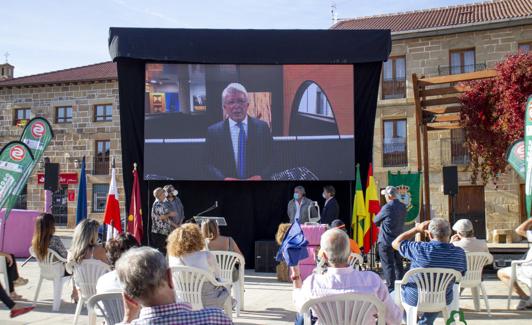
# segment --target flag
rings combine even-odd
[[[133,185],[131,193],[131,198],[128,217],[127,226],[127,231],[132,234],[133,234],[139,244],[141,244],[143,235],[143,230],[142,215],[139,183],[138,178],[137,165],[135,162],[133,173]]]
[[[532,198],[532,95],[530,95],[527,101],[527,105],[525,111],[525,134],[524,138],[525,144],[525,194],[526,214],[527,218],[531,218]]]
[[[377,240],[378,233],[378,229],[374,223],[373,220],[376,214],[378,214],[380,210],[380,204],[372,169],[372,164],[370,163],[368,171],[368,176],[366,190],[365,203],[370,224],[370,229],[365,233],[364,238],[363,252],[368,253],[373,245]]]
[[[412,173],[410,172],[402,174],[399,170],[396,175],[388,171],[388,185],[396,187],[398,194],[397,199],[406,206],[407,214],[405,220],[405,225],[413,225],[418,217],[420,209],[420,192],[421,180],[420,173]]]
[[[300,224],[296,220],[290,227],[285,236],[280,246],[275,259],[279,262],[284,260],[288,266],[297,266],[300,261],[308,257],[308,250],[307,252],[308,241],[306,240]]]
[[[76,225],[82,221],[87,218],[87,200],[86,177],[86,166],[85,157],[83,157],[79,180],[78,197],[77,203],[76,218]]]
[[[120,208],[118,198],[118,194],[116,182],[116,176],[115,172],[114,159],[113,161],[112,172],[110,185],[108,194],[106,204],[104,215],[104,222],[107,226],[107,241],[117,236],[117,234],[122,232],[122,229],[120,215]]]
[[[362,187],[361,183],[360,170],[359,164],[356,167],[356,187],[355,191],[353,211],[351,225],[352,223],[353,234],[353,238],[357,243],[359,247],[362,247],[364,243],[364,236],[366,232],[369,228],[371,220],[370,220],[365,207],[364,196]]]

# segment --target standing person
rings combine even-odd
[[[179,226],[183,223],[185,216],[184,211],[184,207],[179,197],[178,196],[178,192],[174,187],[173,185],[169,184],[170,185],[166,185],[162,188],[165,190],[166,194],[166,201],[170,203],[173,207],[176,213],[176,216],[171,218],[171,219],[174,224],[174,225]]]
[[[332,185],[328,185],[323,188],[323,193],[322,195],[325,200],[321,215],[321,219],[320,222],[324,224],[331,224],[335,220],[339,218],[339,205],[335,197],[336,192],[334,187]]]
[[[405,219],[407,213],[405,205],[397,199],[398,192],[396,188],[392,186],[387,186],[381,193],[385,198],[387,203],[382,207],[378,215],[375,217],[374,222],[380,229],[378,237],[378,250],[383,271],[389,292],[393,291],[396,280],[402,279],[404,272],[403,264],[401,254],[392,248],[392,243],[403,230]]]
[[[307,198],[305,190],[303,186],[297,186],[294,188],[293,199],[289,201],[287,208],[287,213],[290,219],[290,223],[294,223],[295,220],[299,220],[300,225],[310,221],[310,218],[317,219],[317,208],[311,207],[314,203],[313,201]],[[309,214],[309,206],[310,207],[310,217]]]
[[[272,137],[268,124],[261,120],[248,116],[249,101],[247,91],[244,86],[238,83],[231,83],[222,91],[222,103],[224,113],[228,118],[210,126],[207,131],[206,142],[206,160],[207,172],[212,179],[219,180],[262,180],[270,176],[270,164],[272,152]]]
[[[153,192],[153,194],[155,201],[152,206],[151,215],[152,222],[150,244],[161,252],[166,255],[166,239],[169,234],[173,230],[171,218],[176,216],[177,214],[171,207],[169,203],[164,201],[166,197],[164,189],[158,186]]]

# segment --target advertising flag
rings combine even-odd
[[[392,174],[389,170],[388,175],[388,185],[396,187],[399,193],[398,198],[406,207],[407,211],[407,215],[405,219],[405,224],[413,224],[418,216],[420,209],[420,193],[421,179],[419,173],[413,173],[409,172],[402,175],[400,171],[396,174]]]
[[[525,198],[527,218],[531,218],[532,187],[532,125],[532,95],[530,95],[527,102],[525,113],[525,135],[524,139],[525,143],[525,168],[526,172],[525,187],[526,200]]]
[[[368,171],[368,176],[366,189],[365,204],[369,218],[370,225],[370,229],[365,233],[364,238],[363,252],[368,253],[373,245],[377,240],[378,233],[378,229],[373,220],[376,214],[378,214],[380,210],[380,202],[373,174],[372,168],[372,164],[370,163]]]
[[[16,188],[23,178],[28,169],[32,168],[32,164],[34,164],[34,158],[28,146],[22,142],[18,141],[12,141],[5,145],[3,149],[0,152],[0,209],[5,208],[6,210],[4,219],[7,220],[9,212],[12,208],[15,202],[11,198]]]
[[[114,164],[114,160],[113,163],[111,180],[108,194],[106,204],[104,215],[104,222],[107,226],[107,241],[115,237],[122,232],[122,228],[120,216],[120,208],[118,198],[118,193],[116,181],[116,174]]]
[[[76,212],[76,225],[82,221],[87,218],[87,200],[86,177],[86,166],[85,157],[83,157],[82,162],[79,180],[78,195],[77,207]]]
[[[135,162],[133,172],[133,185],[131,194],[131,198],[128,217],[127,220],[127,231],[132,234],[133,234],[139,244],[142,244],[143,230],[141,200],[140,190],[138,176],[137,168],[137,164]]]
[[[506,159],[513,168],[518,175],[524,180],[526,180],[525,173],[525,146],[524,139],[519,139],[511,144],[508,149],[506,155]]]
[[[364,243],[364,237],[365,233],[369,230],[371,221],[367,213],[365,206],[363,190],[361,185],[360,168],[357,163],[356,170],[356,187],[355,191],[353,211],[351,225],[352,223],[353,234],[353,238],[357,243],[359,247],[362,247]]]

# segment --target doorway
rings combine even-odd
[[[484,190],[484,186],[459,186],[458,194],[456,195],[454,205],[455,212],[453,217],[453,198],[449,197],[449,220],[451,221],[451,225],[460,219],[469,219],[473,224],[476,237],[480,239],[486,239],[485,203]]]
[[[60,185],[58,190],[52,194],[52,213],[54,217],[56,226],[66,226],[68,219],[68,200],[67,193],[68,185]]]

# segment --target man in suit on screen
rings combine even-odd
[[[231,83],[222,91],[222,103],[224,113],[228,118],[210,126],[207,131],[206,144],[206,160],[207,170],[211,178],[221,180],[260,180],[268,178],[271,158],[272,138],[268,123],[247,115],[249,105],[248,94],[244,86],[238,83]]]

